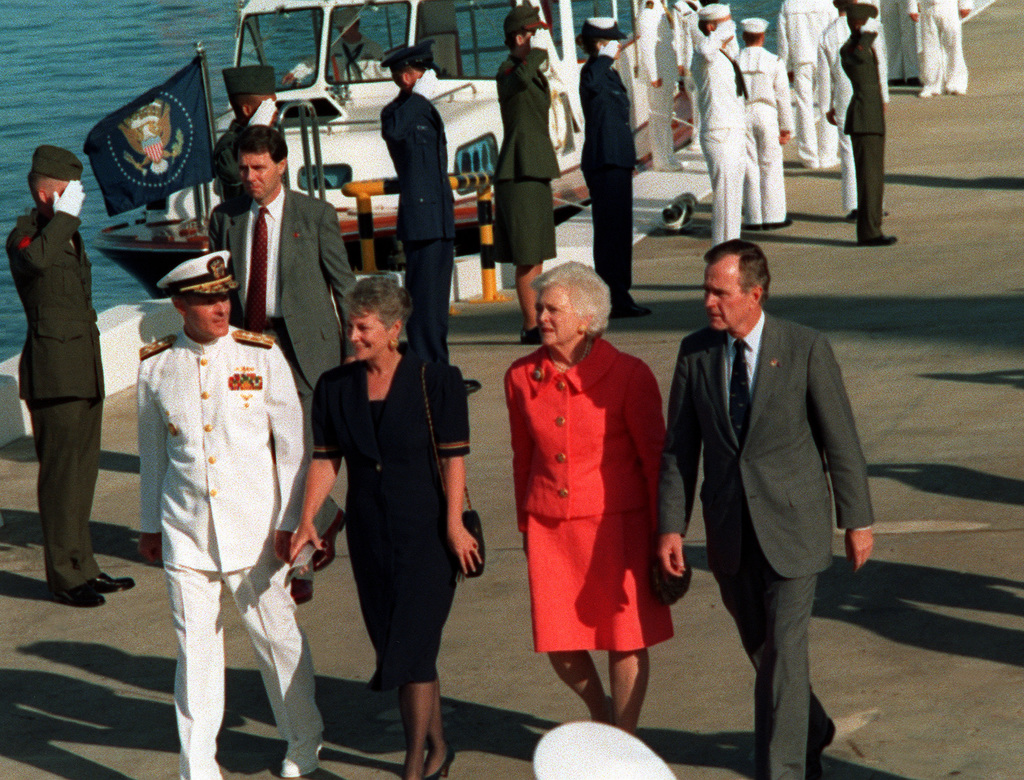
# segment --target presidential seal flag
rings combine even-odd
[[[105,117],[89,132],[84,149],[103,194],[107,211],[111,216],[163,198],[173,192],[214,179],[208,114],[200,56],[165,83],[150,90],[129,104]]]

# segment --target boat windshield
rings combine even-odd
[[[278,91],[308,87],[315,81],[316,64],[319,60],[320,44],[323,26],[323,10],[318,8],[305,8],[291,11],[281,9],[272,13],[256,14],[245,17],[242,28],[239,65],[261,64],[274,66]]]
[[[331,16],[331,43],[327,60],[326,79],[330,84],[383,80],[391,80],[390,70],[381,68],[380,63],[391,50],[405,45],[408,35],[411,6],[406,2],[368,3],[357,6],[343,6],[335,8]]]

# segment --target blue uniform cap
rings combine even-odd
[[[626,39],[628,36],[619,29],[616,20],[611,17],[593,17],[587,19],[582,26],[580,35],[584,38],[595,39],[620,40]]]
[[[382,67],[394,69],[409,65],[425,68],[433,68],[433,55],[431,49],[434,39],[425,39],[412,46],[404,47],[396,50],[387,56],[381,63]]]

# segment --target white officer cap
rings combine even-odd
[[[183,262],[158,281],[157,288],[167,291],[170,296],[186,293],[209,294],[218,294],[237,289],[239,285],[227,270],[227,263],[230,258],[230,252],[225,250],[211,253]]]
[[[742,32],[753,34],[763,34],[768,30],[769,23],[766,19],[756,18],[749,18],[741,20]]]
[[[731,10],[728,5],[719,3],[712,3],[702,7],[698,12],[698,19],[701,21],[717,21],[725,18],[731,16]]]
[[[613,726],[594,722],[574,722],[561,725],[546,734],[540,741],[534,753],[533,766],[537,780],[676,780],[676,776],[662,759],[637,738]]]

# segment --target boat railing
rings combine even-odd
[[[432,102],[436,102],[445,98],[449,98],[453,96],[457,93],[468,88],[476,97],[477,91],[477,86],[473,83],[468,81],[444,92],[435,95],[431,98]]]
[[[314,105],[308,100],[288,101],[279,108],[277,125],[279,130],[283,130],[283,125],[291,110],[298,117],[303,155],[302,168],[305,172],[305,187],[310,197],[315,197],[314,189],[318,190],[320,200],[326,200],[326,194],[318,117]]]
[[[508,299],[498,294],[493,245],[493,194],[490,175],[482,172],[464,172],[449,176],[449,184],[454,191],[476,190],[477,214],[479,228],[482,295],[478,302],[496,302]],[[358,232],[360,241],[363,273],[373,273],[377,271],[375,256],[372,198],[376,196],[399,194],[398,178],[389,178],[348,182],[342,188],[342,194],[356,199]]]

